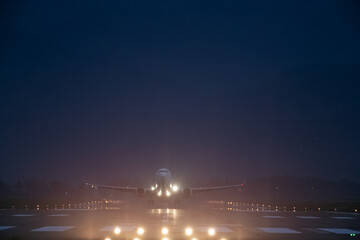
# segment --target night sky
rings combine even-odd
[[[125,177],[151,179],[155,170],[164,166],[170,168],[178,179],[186,180],[200,178],[245,176],[250,177],[292,174],[300,176],[360,180],[360,1],[325,1],[160,1],[1,1],[0,9],[0,180],[7,182],[35,177],[80,182],[84,177],[99,182]]]

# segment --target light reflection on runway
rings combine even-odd
[[[199,240],[208,239],[212,240],[261,239],[273,238],[280,239],[291,239],[295,236],[304,236],[304,239],[335,239],[346,234],[360,234],[360,215],[353,215],[349,218],[348,214],[320,212],[303,212],[299,213],[289,212],[265,212],[255,211],[251,212],[223,211],[208,209],[176,209],[172,208],[158,209],[131,208],[133,209],[85,211],[71,211],[71,209],[57,210],[5,210],[0,213],[0,239],[10,239],[14,236],[26,236],[30,234],[33,239],[52,239],[56,236],[62,239],[99,239],[103,240],[107,237],[112,240],[137,239],[141,240],[150,239],[160,240],[165,238],[169,240],[182,239],[189,240],[194,239]],[[59,214],[62,210],[65,214]]]

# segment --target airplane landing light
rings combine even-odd
[[[173,191],[176,192],[179,190],[178,186],[176,185],[175,184],[172,188]]]

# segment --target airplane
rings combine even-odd
[[[96,189],[97,188],[116,190],[123,192],[129,192],[134,193],[138,197],[143,197],[147,196],[149,198],[148,203],[150,206],[154,203],[153,199],[157,198],[163,201],[167,201],[174,197],[176,204],[180,204],[180,198],[190,198],[193,194],[203,192],[228,189],[242,188],[245,184],[231,185],[224,186],[206,187],[198,187],[194,188],[190,187],[186,187],[181,189],[173,182],[173,178],[171,173],[169,169],[163,168],[159,168],[155,173],[155,184],[149,188],[139,187],[129,187],[111,186],[95,184],[90,184],[86,182],[86,185]]]

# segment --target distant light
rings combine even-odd
[[[111,238],[107,237],[103,240],[111,240]]]
[[[155,188],[154,186],[151,186],[151,189],[152,191],[156,189]]]
[[[192,235],[193,232],[192,228],[189,227],[185,229],[185,234],[188,236]]]
[[[350,236],[355,237],[357,235],[355,233],[351,233]]]
[[[163,238],[161,239],[163,240],[169,240],[169,239],[165,237]]]
[[[163,195],[162,194],[161,190],[156,194],[159,196]]]
[[[163,235],[167,235],[169,231],[168,232],[168,228],[164,227],[162,229],[162,233]]]
[[[219,240],[228,240],[226,238],[222,238]]]
[[[137,231],[137,232],[139,235],[143,235],[145,231],[144,228],[139,227]]]
[[[168,196],[168,198],[171,194],[167,189],[166,191],[166,196]]]
[[[173,191],[176,192],[179,190],[178,186],[176,185],[175,184],[172,188]]]
[[[209,228],[208,233],[210,236],[216,235],[215,234],[215,229],[211,228]]]
[[[114,229],[114,233],[118,235],[119,233],[120,235],[121,229],[118,227],[117,227]]]
[[[193,238],[190,240],[197,240],[197,238]]]
[[[139,238],[135,238],[132,240],[141,240]]]

